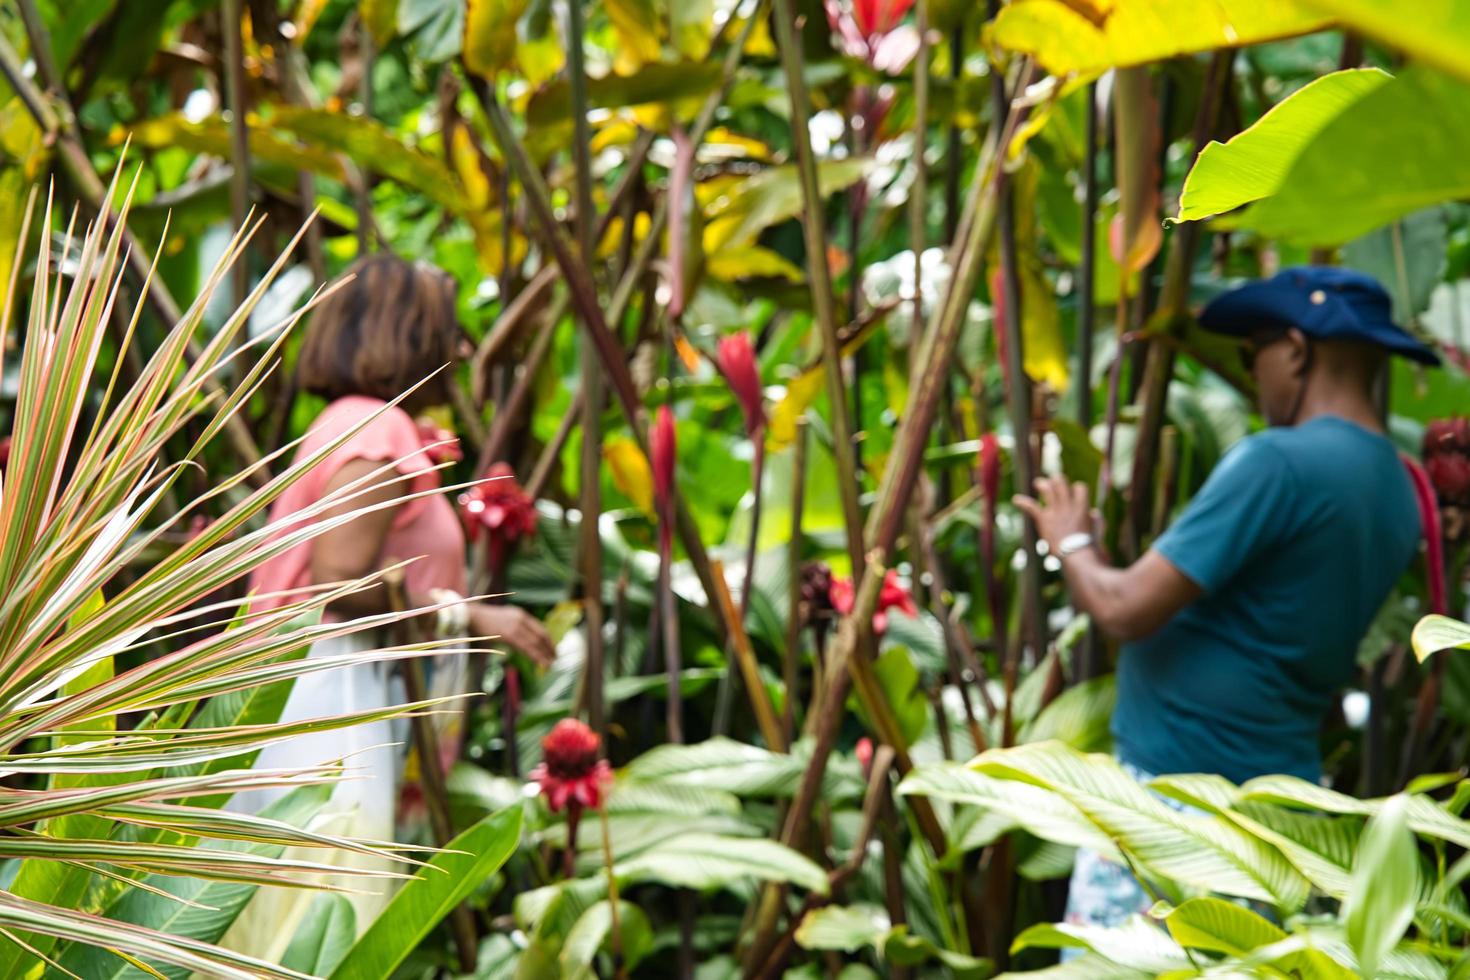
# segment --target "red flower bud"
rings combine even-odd
[[[744,416],[747,437],[753,438],[763,429],[767,421],[763,404],[763,392],[753,347],[748,333],[744,331],[722,337],[719,343],[717,361],[717,367],[739,402]]]
[[[462,462],[464,454],[458,438],[451,432],[430,422],[425,421],[418,423],[418,432],[425,451],[435,464]]]
[[[650,455],[655,501],[660,513],[667,519],[671,512],[676,453],[676,436],[673,415],[668,405],[661,405],[658,409],[649,435]]]
[[[911,618],[918,616],[918,609],[909,591],[902,585],[895,570],[889,569],[886,573],[879,593],[878,606],[871,621],[874,634],[881,635],[886,632],[888,621],[888,610],[895,608]],[[829,595],[833,608],[840,614],[845,616],[851,613],[855,605],[855,588],[852,579],[847,577],[833,577]]]
[[[855,748],[855,755],[860,764],[865,779],[870,776],[874,753],[874,747],[870,738],[864,736],[859,738]]]
[[[1470,505],[1470,420],[1463,417],[1431,421],[1426,427],[1423,445],[1424,468],[1441,503],[1462,506]]]
[[[866,38],[871,40],[874,36],[888,33],[900,23],[909,10],[914,6],[915,0],[852,0],[852,14],[858,28]]]
[[[557,813],[566,807],[575,813],[584,808],[599,808],[612,777],[612,771],[606,760],[599,759],[600,737],[580,720],[562,719],[543,740],[543,762],[532,771],[531,778],[537,782],[552,811]]]

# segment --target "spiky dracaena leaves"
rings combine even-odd
[[[339,719],[240,727],[188,727],[191,709],[207,698],[247,691],[348,663],[348,659],[290,656],[317,640],[387,625],[399,616],[372,617],[346,624],[319,621],[322,607],[363,581],[317,590],[269,612],[235,614],[232,604],[208,604],[208,596],[283,551],[357,515],[326,515],[372,482],[369,476],[276,528],[261,520],[271,502],[340,441],[265,479],[250,479],[294,449],[287,446],[251,472],[225,475],[199,499],[185,500],[172,520],[158,520],[154,506],[183,487],[178,480],[263,381],[289,328],[311,304],[251,340],[242,338],[243,326],[287,258],[282,256],[215,334],[200,345],[194,342],[206,305],[244,249],[253,227],[237,235],[187,311],[153,351],[138,351],[136,375],[125,378],[122,352],[110,377],[98,365],[110,329],[115,347],[132,344],[143,304],[129,312],[118,307],[127,261],[122,232],[132,191],[114,186],[107,200],[123,199],[118,212],[81,229],[75,216],[60,233],[48,199],[28,304],[19,302],[21,262],[9,271],[0,350],[22,350],[10,450],[0,490],[0,775],[12,777],[0,791],[0,856],[27,859],[11,889],[0,892],[0,976],[25,976],[63,942],[101,945],[128,961],[225,977],[296,976],[288,970],[194,940],[108,920],[96,894],[147,886],[143,876],[160,874],[249,883],[321,884],[338,848],[414,863],[395,845],[325,836],[268,818],[223,812],[208,804],[244,789],[325,781],[341,774],[341,764],[297,772],[248,770],[248,759],[261,745],[290,735],[402,713],[419,705]],[[224,502],[221,516],[177,548],[166,547],[165,531],[212,500]],[[309,861],[263,857],[218,845],[226,840],[319,847],[321,858]],[[113,675],[112,658],[161,639],[172,652]],[[371,655],[390,660],[445,651],[436,643],[391,647]],[[182,459],[164,459],[165,444],[189,446]],[[24,324],[12,341],[12,312],[24,308]],[[120,726],[118,716],[143,713],[142,725]],[[140,558],[163,548],[164,557],[140,569]],[[202,615],[214,620],[205,628],[188,625]]]

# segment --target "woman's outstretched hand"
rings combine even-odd
[[[471,633],[477,636],[495,637],[525,654],[541,667],[549,667],[555,660],[555,648],[550,635],[539,620],[519,607],[476,602],[469,604],[469,623]]]

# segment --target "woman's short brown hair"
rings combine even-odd
[[[447,274],[427,264],[412,264],[393,255],[380,253],[357,260],[345,275],[353,277],[324,300],[314,312],[296,363],[300,388],[332,400],[349,395],[365,395],[391,401],[454,360],[461,334],[455,312],[455,285]],[[449,372],[441,371],[412,399],[419,404],[440,404],[448,401]]]

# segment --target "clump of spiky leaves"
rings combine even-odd
[[[334,445],[265,480],[232,473],[178,510],[177,521],[215,497],[224,513],[199,533],[140,571],[139,556],[157,554],[171,523],[148,518],[265,377],[296,314],[252,340],[243,339],[245,321],[285,261],[284,255],[206,344],[194,343],[206,304],[249,239],[248,230],[236,238],[188,310],[129,378],[121,349],[110,377],[97,366],[111,323],[116,347],[130,345],[142,311],[117,309],[126,260],[123,232],[130,191],[116,213],[78,231],[76,217],[57,237],[59,258],[50,253],[55,218],[48,200],[24,330],[11,452],[0,488],[0,819],[0,858],[24,860],[11,888],[0,891],[0,976],[22,976],[59,955],[62,943],[97,945],[142,968],[230,977],[297,976],[294,972],[198,941],[106,918],[121,894],[141,889],[162,896],[156,876],[177,876],[231,883],[324,886],[335,848],[409,861],[395,845],[317,835],[286,821],[221,811],[218,804],[234,792],[265,786],[320,784],[341,774],[341,764],[296,773],[251,771],[248,764],[261,745],[302,730],[346,725],[416,708],[289,724],[260,723],[259,712],[216,710],[219,704],[251,705],[299,674],[343,665],[344,658],[302,658],[299,653],[316,640],[385,625],[397,617],[382,616],[345,624],[322,622],[319,613],[341,590],[320,589],[308,598],[260,615],[202,602],[270,557],[352,516],[324,516],[362,487],[350,486],[285,530],[264,526],[261,516],[273,499]],[[114,658],[161,640],[172,651],[114,675]],[[9,279],[0,337],[8,339],[22,267],[18,257]],[[430,643],[387,648],[372,655],[387,660],[445,650]],[[282,859],[284,845],[323,848],[321,862]],[[169,442],[190,446],[181,460],[162,458]],[[144,718],[141,724],[119,725],[121,715]],[[258,465],[261,473],[291,448]],[[217,621],[192,627],[202,613]]]

